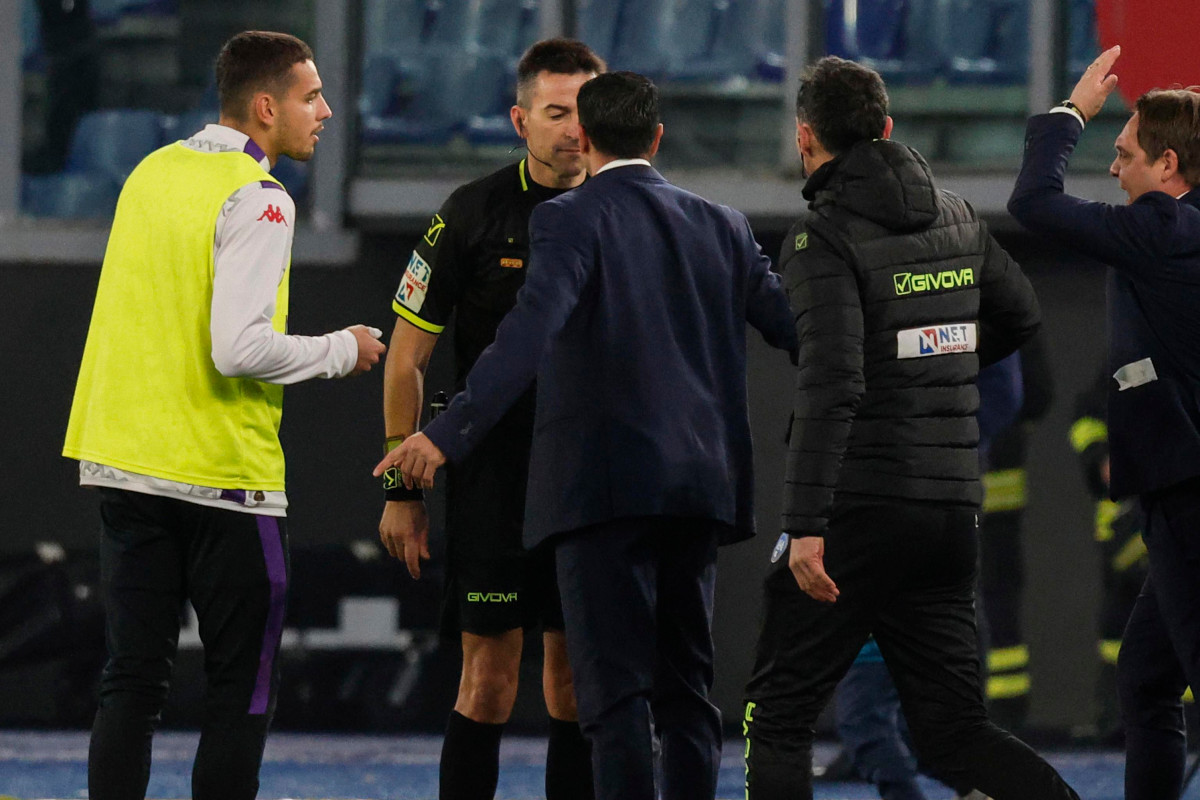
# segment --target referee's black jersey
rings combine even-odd
[[[401,317],[424,331],[440,334],[457,308],[455,329],[456,389],[464,388],[466,376],[483,350],[493,342],[500,321],[515,304],[516,296],[524,282],[529,253],[528,223],[533,209],[539,203],[565,192],[536,184],[530,176],[525,159],[456,189],[433,217],[430,226],[415,248],[393,299],[393,310]],[[505,419],[532,425],[535,400],[532,388],[516,403]]]

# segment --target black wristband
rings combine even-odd
[[[423,489],[418,486],[411,489],[406,488],[402,482],[397,482],[397,485],[389,488],[385,488],[385,497],[387,501],[420,501],[424,499]],[[386,472],[391,472],[397,469],[392,467]],[[387,479],[387,473],[385,472],[385,482]]]
[[[382,480],[386,501],[419,501],[425,498],[421,487],[415,486],[411,489],[406,488],[403,482],[401,473],[397,466],[391,466],[382,474]],[[406,437],[404,434],[385,438],[385,453],[389,452],[403,442]]]
[[[1068,99],[1061,102],[1060,106],[1073,111],[1078,114],[1082,121],[1086,124],[1089,121],[1086,115],[1078,105]]]

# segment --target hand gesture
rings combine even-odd
[[[789,555],[789,567],[801,589],[815,600],[826,603],[834,603],[840,593],[836,585],[826,572],[823,565],[824,545],[824,537],[812,536],[792,538]]]
[[[423,500],[387,501],[379,526],[380,539],[390,555],[405,562],[411,576],[415,579],[420,579],[420,559],[430,560],[428,545],[428,520],[426,508]]]
[[[397,466],[401,474],[401,479],[407,488],[418,486],[427,489],[432,488],[436,470],[445,463],[446,459],[442,451],[423,434],[415,433],[389,452],[373,471],[374,476],[379,477],[390,467]]]
[[[1091,120],[1102,108],[1107,98],[1116,87],[1118,82],[1117,75],[1108,73],[1120,54],[1120,46],[1117,45],[1101,53],[1086,69],[1071,93],[1069,100],[1080,110],[1086,121]]]
[[[346,329],[354,335],[357,345],[357,362],[355,367],[348,375],[356,376],[369,371],[373,365],[377,364],[387,348],[379,339],[382,335],[382,330],[362,325],[355,325]]]

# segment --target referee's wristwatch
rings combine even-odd
[[[383,487],[385,491],[386,501],[418,501],[424,499],[423,491],[420,486],[415,486],[411,489],[405,487],[399,467],[393,465],[385,470],[382,476]],[[389,452],[403,442],[406,437],[405,435],[386,437],[384,450],[385,454]]]

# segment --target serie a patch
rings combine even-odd
[[[902,359],[975,352],[977,348],[977,332],[975,322],[969,323],[946,323],[898,331],[897,336],[897,357]]]
[[[431,275],[431,267],[415,250],[411,256],[406,269],[395,296],[395,300],[406,308],[415,313],[421,311],[428,289],[428,285]]]

